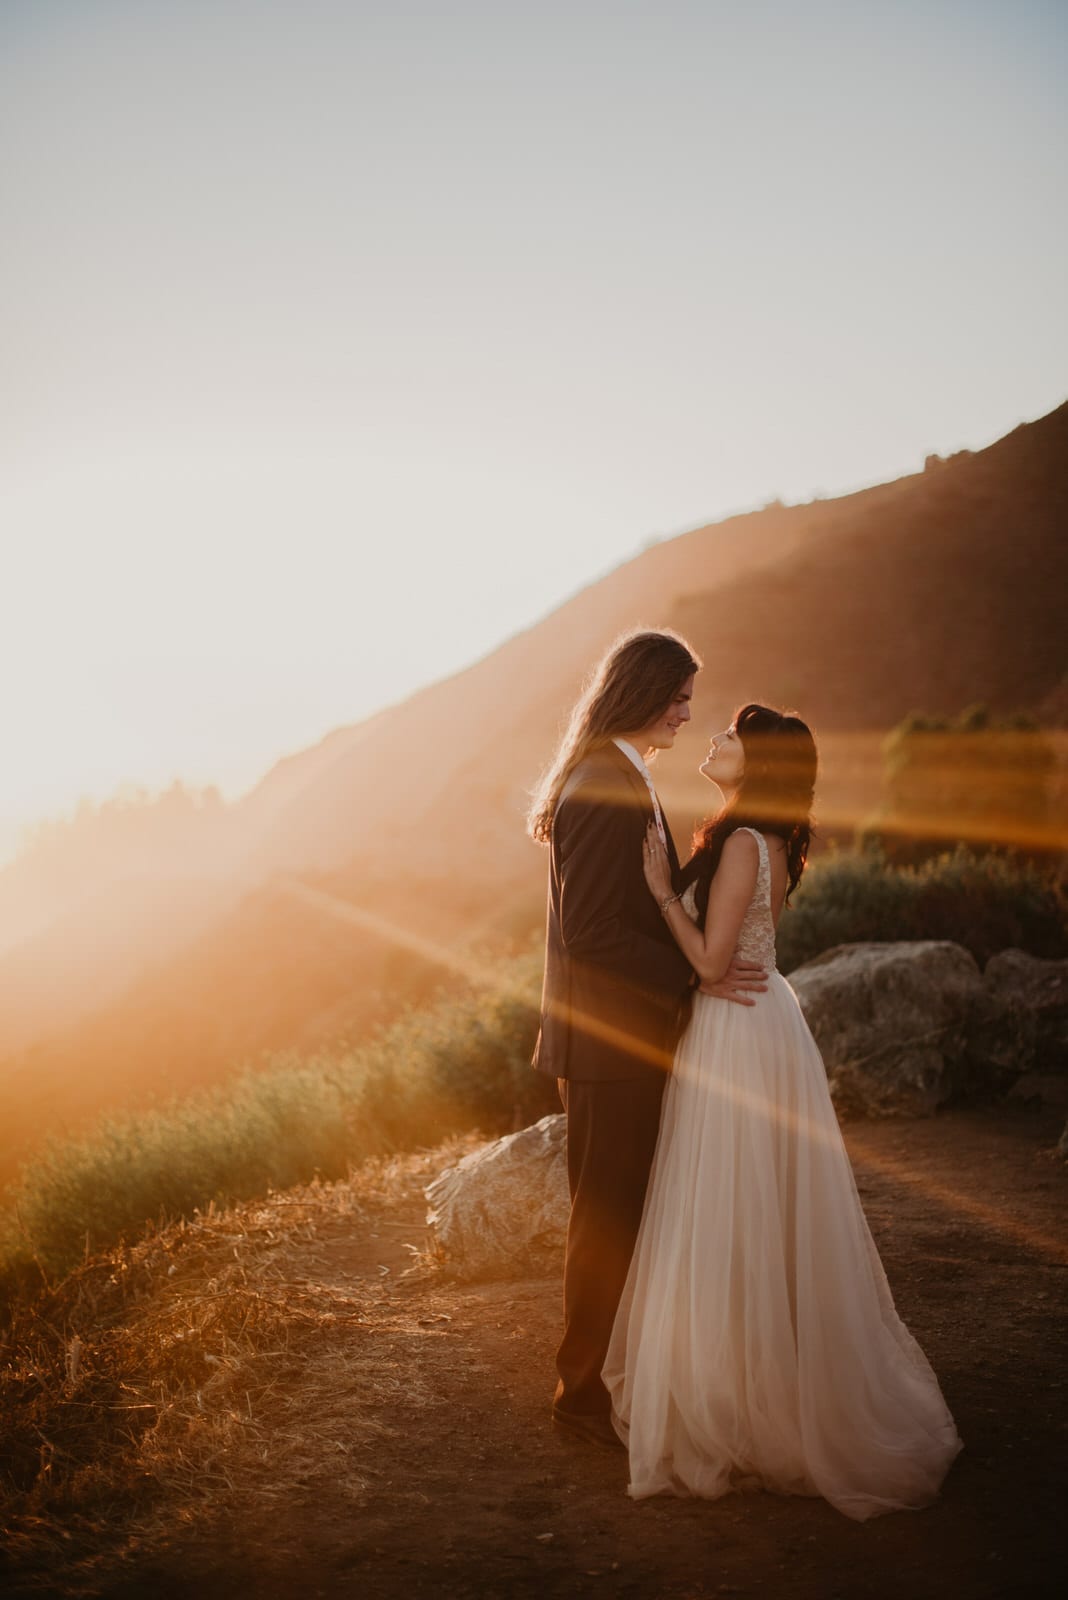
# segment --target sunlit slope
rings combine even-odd
[[[224,927],[224,916],[264,879],[261,868],[252,860],[260,833],[272,826],[280,809],[310,781],[320,763],[329,766],[335,741],[348,738],[350,730],[338,730],[314,748],[278,762],[268,783],[244,806],[226,806],[216,792],[188,793],[178,785],[159,797],[117,797],[97,809],[89,808],[65,824],[45,825],[46,848],[30,849],[0,870],[0,1079],[3,1058],[41,1038],[59,1033],[88,1013],[115,1000],[144,974],[189,945],[205,930]],[[360,726],[363,737],[373,737],[375,718]]]
[[[884,730],[913,708],[953,712],[978,699],[1004,710],[1035,708],[1056,694],[1068,666],[1063,615],[1068,578],[1068,416],[1067,406],[978,453],[960,455],[916,475],[851,496],[790,508],[770,508],[689,533],[646,551],[468,670],[431,687],[368,724],[332,736],[333,761],[316,760],[302,787],[298,759],[287,769],[288,798],[259,845],[263,867],[329,867],[356,859],[372,870],[389,860],[397,872],[454,870],[502,891],[529,856],[519,824],[523,806],[588,665],[621,627],[672,622],[692,639],[705,661],[694,709],[702,733],[688,732],[660,766],[662,786],[687,817],[702,799],[691,778],[698,739],[746,697],[795,703],[848,756],[848,734]],[[825,765],[823,799],[837,812],[835,763]],[[264,806],[277,779],[271,774],[248,802]]]
[[[303,886],[280,878],[248,895],[177,954],[143,974],[122,997],[20,1051],[0,1057],[0,1184],[44,1132],[72,1133],[101,1111],[119,1106],[148,1106],[222,1080],[267,1052],[293,1048],[307,1054],[344,1036],[360,1036],[374,1023],[389,1021],[411,998],[422,997],[449,973],[427,957],[425,945],[448,951],[453,927],[423,916],[409,896],[383,890],[373,911],[357,885],[341,882],[338,904],[356,915],[325,915]],[[426,944],[417,952],[382,933],[384,928],[422,927]],[[457,915],[475,918],[477,907],[458,904]]]
[[[43,823],[26,850],[0,870],[0,1057],[118,996],[141,972],[173,955],[236,900],[242,892],[241,863],[248,847],[249,825],[213,791],[194,793],[177,784],[158,796],[122,792],[99,807],[86,805],[65,821]]]
[[[26,1050],[0,1055],[0,1086],[16,1110],[0,1136],[0,1171],[47,1126],[73,1125],[101,1107],[218,1078],[266,1048],[308,1047],[389,1013],[392,996],[432,984],[464,941],[492,942],[538,925],[543,914],[545,857],[523,834],[526,801],[586,669],[620,628],[671,622],[689,635],[705,659],[690,727],[657,771],[680,844],[712,793],[695,774],[706,734],[748,696],[792,701],[817,724],[824,755],[819,804],[823,823],[842,830],[869,814],[879,793],[879,743],[887,728],[912,708],[951,712],[979,699],[1001,709],[1064,707],[1068,406],[990,447],[863,493],[793,508],[769,507],[653,546],[466,671],[280,762],[241,804],[225,809],[229,871],[240,896],[184,945],[136,974],[122,998]],[[300,879],[316,892],[301,898]]]
[[[0,1063],[5,1054],[119,997],[148,966],[162,964],[223,915],[238,894],[237,886],[195,873],[166,875],[163,871],[154,876],[115,877],[73,904],[40,932],[0,954]]]
[[[588,668],[621,628],[661,624],[677,616],[692,591],[707,595],[749,578],[757,589],[794,556],[848,530],[862,509],[894,499],[897,485],[797,508],[772,507],[690,532],[648,549],[470,668],[409,698],[374,721],[332,736],[333,761],[326,763],[317,749],[305,786],[298,787],[299,766],[290,763],[285,774],[290,796],[258,847],[264,867],[328,867],[358,856],[377,866],[388,841],[398,870],[441,869],[460,847],[464,868],[489,884],[501,869],[499,850],[527,853],[517,821]],[[277,778],[272,772],[245,803],[265,807]],[[696,709],[698,720],[711,698],[706,674]]]

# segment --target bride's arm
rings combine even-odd
[[[647,884],[656,898],[676,942],[699,976],[703,986],[714,985],[722,979],[730,966],[744,918],[754,893],[759,867],[759,850],[755,837],[746,830],[736,830],[725,842],[719,865],[711,883],[704,933],[694,924],[672,892],[669,866],[666,855],[654,829],[648,837],[645,853],[645,872]]]

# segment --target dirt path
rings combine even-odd
[[[417,1179],[357,1237],[347,1227],[319,1231],[308,1269],[325,1292],[352,1308],[348,1325],[323,1336],[350,1341],[353,1390],[324,1416],[302,1415],[306,1444],[299,1470],[290,1465],[268,1500],[204,1501],[152,1548],[112,1553],[59,1592],[131,1597],[410,1596],[598,1596],[665,1597],[768,1596],[797,1600],[895,1596],[895,1600],[1023,1600],[1067,1592],[1068,1454],[1068,1247],[1064,1223],[1068,1173],[1049,1153],[1064,1116],[1052,1110],[956,1114],[920,1124],[855,1124],[846,1131],[864,1201],[900,1310],[934,1365],[966,1445],[937,1507],[857,1525],[820,1502],[749,1494],[710,1503],[660,1498],[634,1505],[625,1495],[625,1457],[554,1437],[546,1422],[559,1320],[558,1279],[462,1285],[439,1274],[400,1276],[423,1237],[423,1205]],[[287,1418],[301,1398],[298,1364],[280,1374]],[[40,1580],[14,1592],[43,1593]]]

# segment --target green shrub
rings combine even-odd
[[[334,1083],[313,1065],[277,1064],[257,1074],[247,1073],[226,1089],[203,1093],[155,1112],[107,1118],[83,1138],[51,1143],[25,1167],[11,1195],[0,1257],[31,1254],[47,1272],[64,1271],[82,1255],[141,1232],[148,1222],[185,1215],[213,1200],[243,1199],[308,1180],[318,1171],[334,1177],[346,1171],[347,1130],[342,1099]]]
[[[977,853],[962,845],[917,867],[893,867],[879,850],[831,854],[813,865],[780,922],[777,963],[786,973],[839,943],[920,939],[953,940],[971,951],[981,966],[1002,948],[1017,947],[1046,958],[1068,955],[1068,902],[1051,873],[1008,854]]]
[[[438,1143],[450,1133],[475,1127],[497,1134],[557,1108],[554,1085],[531,1070],[530,1060],[537,1029],[541,962],[540,942],[525,954],[499,964],[495,983],[440,996],[431,1006],[406,1013],[363,1045],[340,1048],[308,1060],[283,1055],[227,1085],[147,1113],[110,1117],[81,1138],[52,1143],[23,1168],[0,1218],[0,1294],[35,1272],[50,1275],[68,1270],[82,1256],[138,1234],[155,1221],[187,1215],[211,1203],[247,1199],[320,1176],[333,1179],[369,1156]]]

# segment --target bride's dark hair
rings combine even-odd
[[[787,903],[802,877],[811,840],[811,812],[817,769],[817,751],[812,732],[798,716],[753,703],[738,710],[733,725],[744,751],[744,769],[740,784],[723,808],[697,828],[693,841],[693,855],[681,874],[684,886],[696,881],[698,910],[703,924],[711,881],[719,864],[726,839],[741,826],[779,836],[786,842],[788,876]]]

